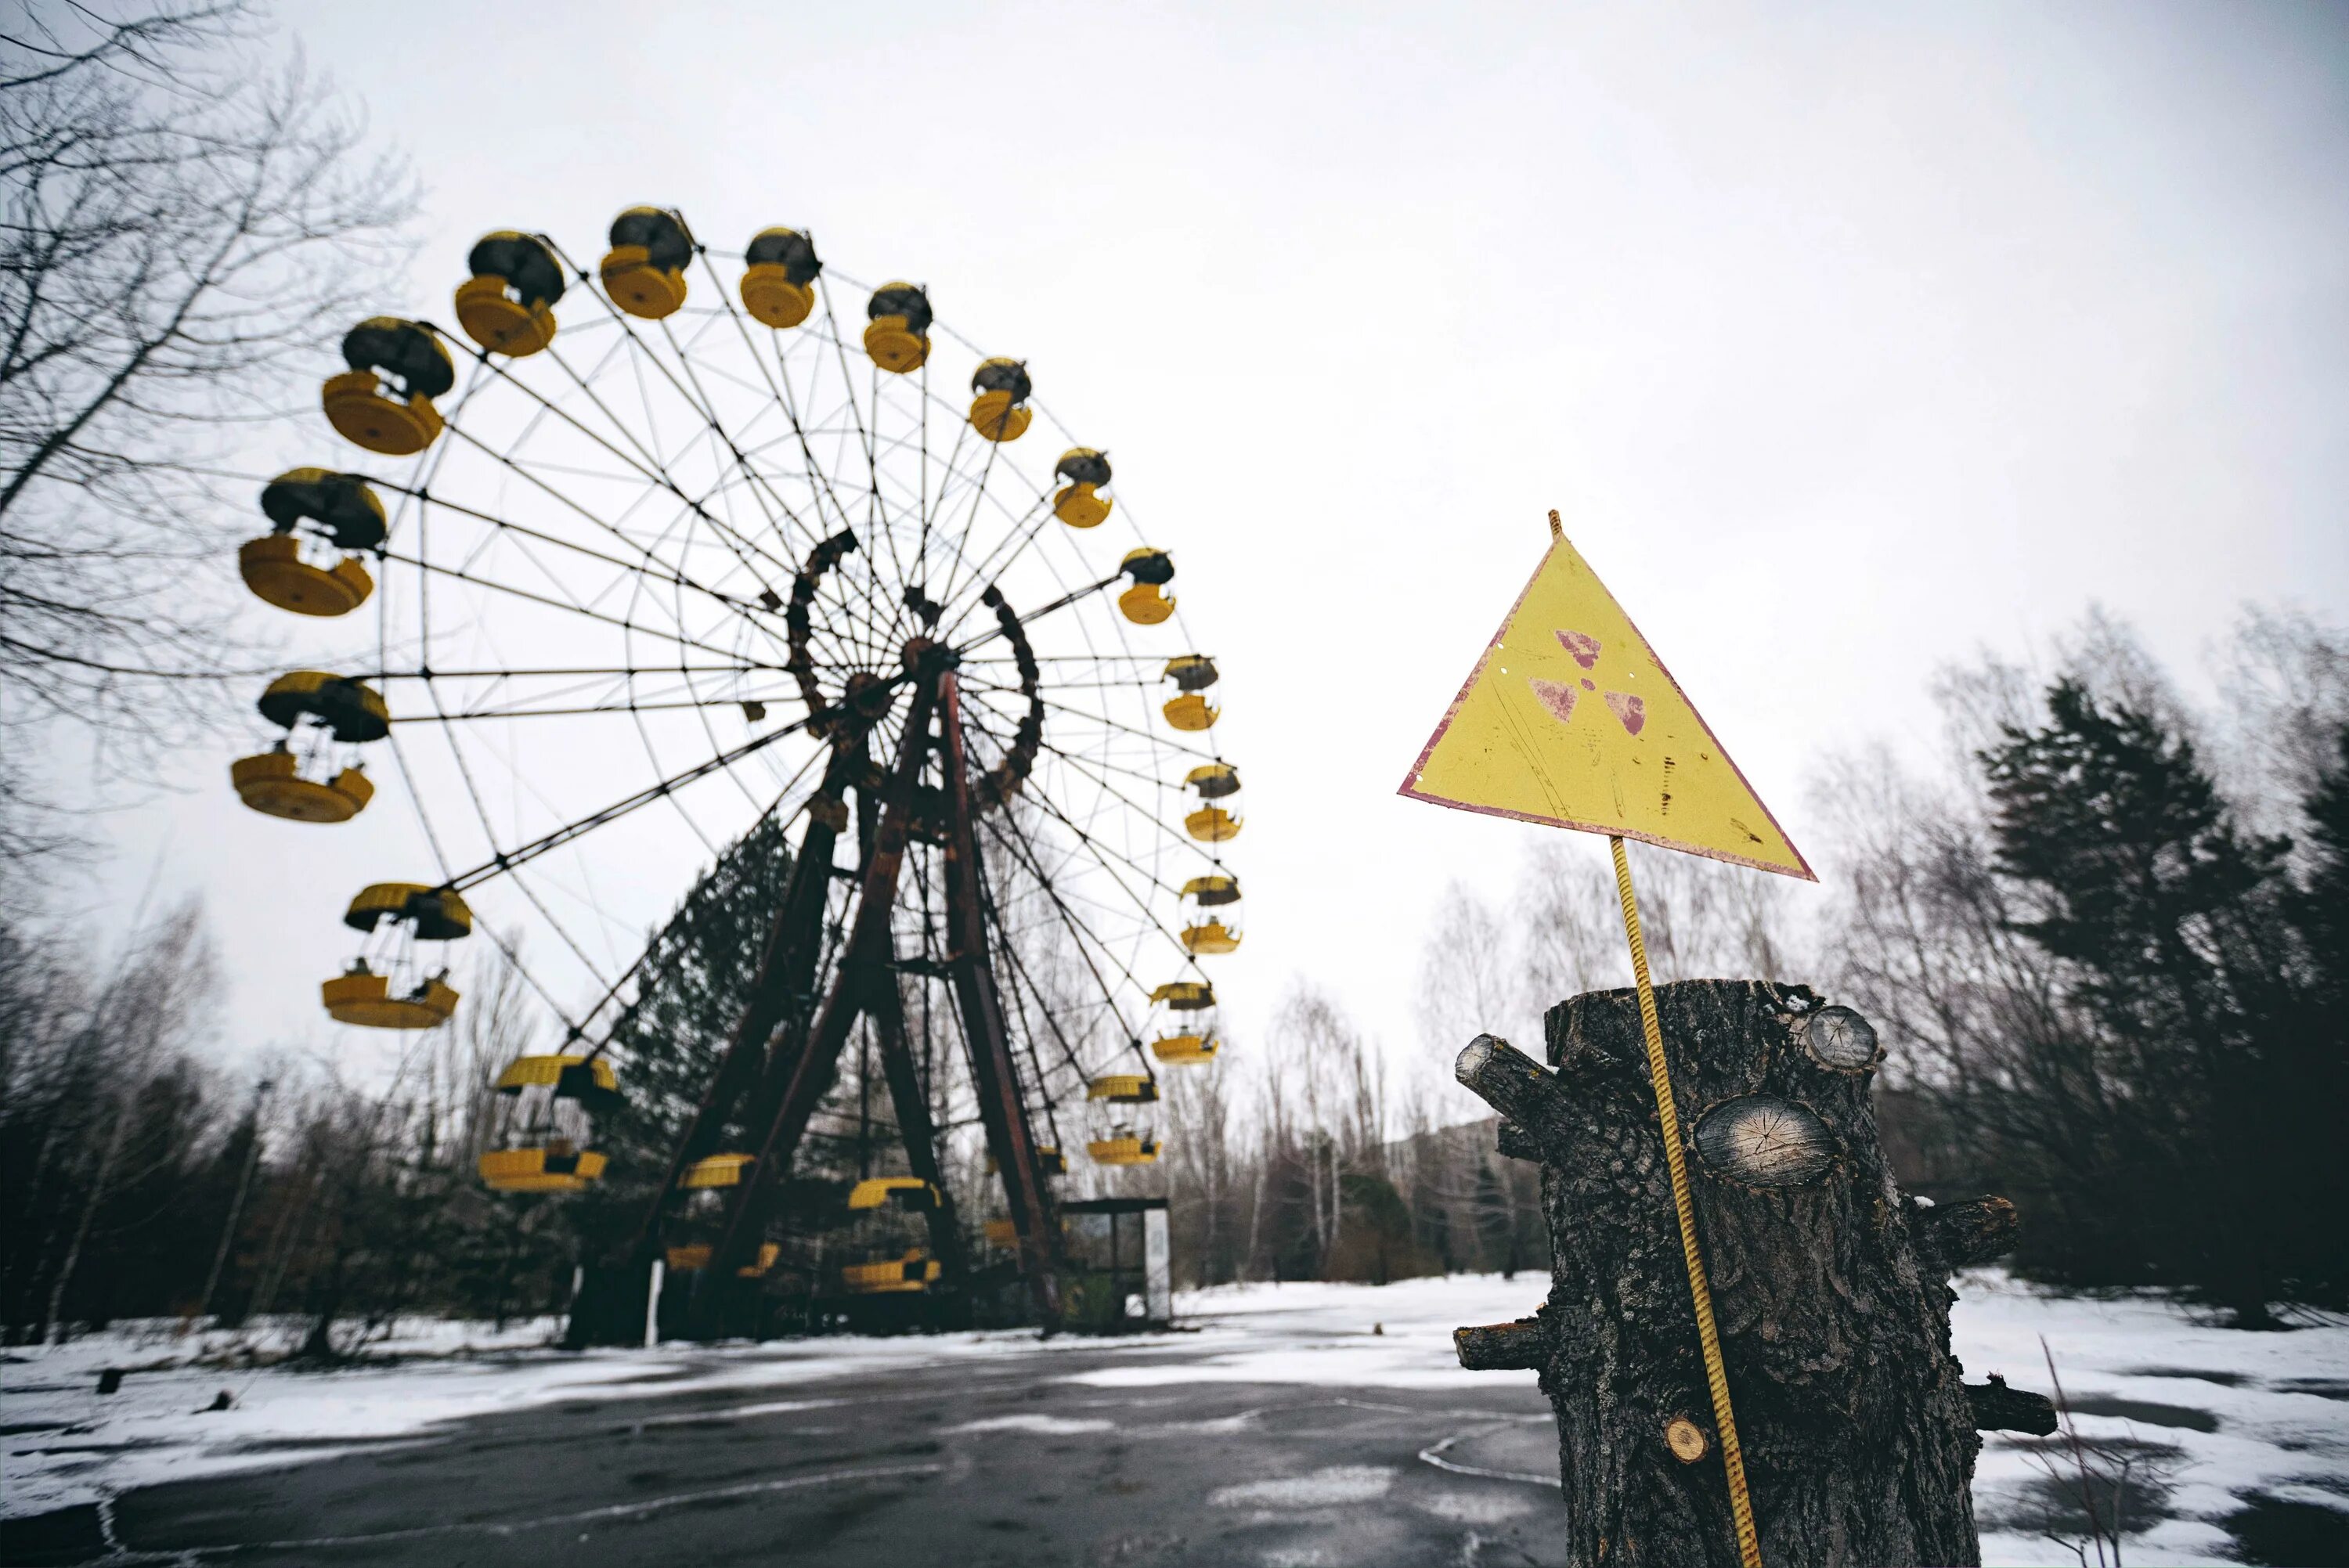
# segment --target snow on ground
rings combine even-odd
[[[1090,1355],[1063,1377],[1105,1390],[1209,1381],[1372,1388],[1492,1388],[1498,1376],[1459,1369],[1449,1339],[1454,1326],[1518,1317],[1537,1304],[1542,1280],[1529,1274],[1412,1280],[1380,1287],[1313,1284],[1230,1287],[1182,1295],[1176,1307],[1187,1331],[1112,1342],[1065,1337],[1042,1345],[1023,1332],[564,1354],[542,1348],[553,1326],[420,1323],[377,1347],[409,1359],[323,1373],[235,1366],[227,1338],[127,1330],[16,1354],[0,1367],[0,1513],[33,1512],[154,1483],[424,1439],[441,1423],[545,1402],[740,1390],[747,1402],[695,1416],[750,1415],[823,1404],[832,1380],[962,1359]],[[1986,1270],[1961,1278],[1954,1338],[1971,1381],[2001,1371],[2018,1387],[2048,1390],[2044,1339],[2085,1442],[2137,1458],[2129,1559],[2138,1564],[2209,1562],[2234,1552],[2224,1521],[2256,1498],[2349,1512],[2349,1326],[2329,1324],[2285,1333],[2233,1333],[2150,1293],[2104,1301],[2044,1292]],[[1993,1433],[1983,1452],[1976,1490],[1988,1561],[2017,1564],[2076,1563],[2040,1525],[2060,1529],[2069,1470],[2051,1480],[2045,1446]],[[104,1367],[131,1369],[117,1395],[94,1393]],[[1334,1470],[1303,1480],[1338,1489],[1367,1483]],[[231,1409],[204,1410],[223,1388],[235,1397]]]

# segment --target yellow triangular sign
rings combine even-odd
[[[1417,760],[1399,793],[1440,805],[1621,837],[1814,881],[1816,877],[1638,630],[1578,552],[1558,536]]]

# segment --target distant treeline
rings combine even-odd
[[[1812,817],[1826,890],[1661,853],[1638,854],[1650,948],[1661,979],[1738,975],[1806,982],[1871,1016],[1889,1048],[1878,1101],[1902,1179],[1935,1197],[2002,1191],[2024,1212],[2020,1269],[2078,1286],[2173,1285],[2262,1324],[2277,1304],[2349,1305],[2349,1153],[2334,1127],[2349,1092],[2349,648],[2306,620],[2254,615],[2212,663],[2214,696],[2189,703],[2123,633],[2095,620],[2037,675],[1987,659],[1944,677],[1949,761],[1920,770],[1882,751],[1833,758],[1816,776]],[[404,1312],[502,1317],[562,1308],[581,1255],[627,1235],[731,1027],[790,858],[771,824],[728,851],[659,934],[658,978],[615,1043],[630,1099],[601,1132],[612,1175],[590,1198],[492,1196],[474,1180],[505,1061],[555,1039],[515,972],[492,954],[450,1027],[400,1038],[389,1085],[282,1050],[235,1074],[218,1068],[217,982],[197,910],[182,908],[108,946],[21,912],[0,925],[0,1329],[16,1342],[126,1316],[300,1315],[313,1355],[336,1355]],[[1480,1030],[1511,1034],[1538,1054],[1540,1011],[1570,995],[1629,982],[1604,853],[1558,834],[1532,838],[1515,903],[1495,906],[1458,887],[1438,907],[1423,946],[1415,1047],[1398,1058],[1309,982],[1297,981],[1261,1037],[1230,1039],[1214,1068],[1165,1070],[1159,1165],[1118,1175],[1074,1164],[1070,1192],[1156,1191],[1172,1199],[1178,1284],[1312,1277],[1378,1282],[1441,1271],[1547,1268],[1536,1169],[1497,1155],[1490,1119],[1448,1079],[1451,1056]],[[890,1170],[885,1099],[854,1054],[793,1172],[818,1179]],[[948,1168],[966,1192],[988,1187],[972,1127],[949,1115]],[[1049,985],[1049,952],[1026,963]]]

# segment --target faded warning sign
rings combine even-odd
[[[1558,537],[1418,758],[1399,793],[1442,805],[1631,839],[1811,880],[1816,879],[1648,644],[1569,542]]]

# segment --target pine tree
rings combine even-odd
[[[602,1248],[632,1233],[682,1131],[706,1091],[747,1003],[750,985],[782,900],[792,861],[785,820],[770,814],[729,849],[689,891],[669,923],[653,938],[642,968],[638,1000],[613,1045],[622,1078],[623,1105],[599,1120],[596,1141],[612,1158],[607,1179],[578,1214],[592,1248]]]
[[[2269,1157],[2273,1142],[2295,1130],[2294,1081],[2306,1056],[2296,1021],[2302,993],[2282,943],[2289,841],[2239,830],[2188,738],[2170,733],[2154,715],[2120,704],[2106,707],[2069,678],[2049,688],[2044,726],[2005,729],[2003,743],[1981,754],[1992,801],[1996,869],[2020,891],[2026,913],[2014,927],[2065,963],[2056,1009],[2078,1038],[2050,1043],[2061,1058],[2047,1078],[2091,1123],[2054,1129],[2043,1119],[2015,1118],[2050,1170],[2070,1176],[2040,1237],[2097,1268],[2116,1251],[2137,1253],[2148,1276],[2189,1284],[2231,1306],[2242,1324],[2265,1322],[2267,1300],[2302,1269],[2289,1223],[2282,1223]],[[2044,1147],[2056,1137],[2087,1140],[2066,1150]]]
[[[2293,901],[2293,917],[2334,1018],[2349,1006],[2349,727],[2344,727],[2337,738],[2336,756],[2331,767],[2319,778],[2302,807],[2308,828],[2304,842],[2313,864]]]

